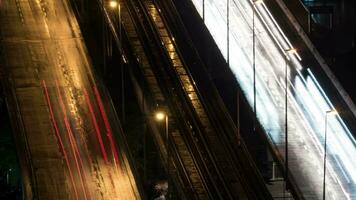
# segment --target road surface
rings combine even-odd
[[[0,34],[2,51],[0,65],[4,75],[4,82],[9,89],[8,98],[13,100],[8,102],[12,111],[11,115],[17,123],[16,141],[19,148],[23,172],[25,194],[26,198],[55,199],[140,199],[134,178],[121,142],[116,143],[118,137],[122,132],[109,103],[110,99],[97,84],[83,39],[77,22],[68,0],[12,0],[10,1],[0,1]]]

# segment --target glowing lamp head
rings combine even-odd
[[[334,110],[330,110],[326,112],[326,113],[330,115],[334,115],[338,114],[337,110],[333,109]]]
[[[296,54],[297,52],[298,51],[294,48],[292,48],[285,51],[289,54]]]
[[[253,4],[257,5],[263,3],[263,0],[253,0]]]
[[[157,112],[155,116],[158,121],[161,121],[165,119],[166,115],[164,112],[160,111],[158,112]]]
[[[112,0],[109,2],[109,6],[112,8],[116,8],[118,6],[118,2],[113,0]]]

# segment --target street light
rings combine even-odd
[[[255,10],[256,5],[263,3],[263,0],[254,0],[252,1],[253,7],[252,6],[253,14],[252,18],[253,34],[253,93],[254,93],[253,97],[254,105],[253,104],[254,110],[254,117],[253,126],[253,130],[255,133],[256,126],[257,114],[256,109],[257,111],[256,98],[256,55],[255,46],[256,48],[255,41]]]
[[[289,48],[291,49],[287,49],[286,52],[286,53],[291,54],[296,54],[297,52],[298,51],[294,48]]]
[[[288,181],[288,65],[289,55],[296,54],[297,52],[298,51],[294,48],[290,48],[285,50],[286,55],[285,56],[285,77],[285,182],[287,183]],[[286,190],[287,188],[287,184],[286,185]]]
[[[109,2],[109,6],[112,8],[116,8],[118,6],[118,2],[113,0],[112,0]]]
[[[226,22],[227,28],[227,63],[230,68],[230,43],[229,45],[230,41],[230,0],[227,0],[226,5],[227,3],[227,13],[226,17],[227,23]]]
[[[324,142],[324,156],[323,163],[324,161],[323,172],[323,195],[322,199],[325,200],[325,193],[326,191],[325,192],[326,187],[325,183],[326,179],[325,181],[326,175],[326,163],[327,147],[326,149],[327,145],[327,125],[328,115],[336,115],[338,113],[337,110],[333,109],[331,110],[326,111],[325,116],[325,125]]]
[[[124,74],[125,74],[124,70],[124,66],[122,64],[122,60],[124,57],[122,51],[122,30],[121,8],[121,4],[116,0],[111,0],[109,3],[110,8],[114,10],[117,9],[118,9],[118,19],[119,37],[119,46],[118,48],[120,56],[119,63],[119,67],[121,70],[121,88],[122,96],[121,94],[122,100],[122,115],[123,123],[125,123],[125,79]]]
[[[165,128],[166,146],[166,158],[167,168],[168,176],[167,180],[168,184],[168,189],[167,196],[169,199],[170,193],[170,186],[171,188],[170,181],[170,173],[169,154],[170,153],[169,148],[169,125],[168,114],[166,112],[162,111],[157,111],[155,115],[157,121],[165,121]]]
[[[157,117],[155,118],[159,121],[162,121],[165,117],[166,116],[164,112],[160,111],[158,111],[155,116]]]

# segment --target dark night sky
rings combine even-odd
[[[311,38],[318,50],[327,61],[329,66],[345,89],[353,100],[355,103],[356,97],[356,90],[355,86],[356,76],[356,21],[355,23],[356,15],[356,1],[330,1],[326,0],[325,3],[315,3],[315,5],[320,6],[326,5],[332,7],[334,11],[333,20],[333,29],[329,30],[321,27],[324,25],[319,26],[320,29],[311,34]]]

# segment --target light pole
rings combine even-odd
[[[285,174],[286,190],[288,187],[288,171],[289,167],[288,165],[289,161],[288,152],[288,60],[290,59],[289,55],[295,54],[297,53],[296,49],[292,48],[285,50],[286,55],[285,56],[285,70],[284,74],[285,88],[285,127]]]
[[[202,0],[202,9],[203,21],[205,24],[205,0]]]
[[[333,110],[326,111],[325,116],[325,124],[324,141],[324,150],[323,169],[323,194],[322,199],[325,200],[326,187],[325,182],[326,184],[326,164],[327,148],[327,129],[328,115],[336,115],[337,113],[337,111],[333,109]]]
[[[226,17],[227,21],[226,26],[227,24],[227,63],[230,68],[230,44],[229,46],[230,40],[230,0],[227,0],[227,15]]]
[[[105,16],[103,13],[102,17],[103,29],[103,50],[104,54],[103,61],[104,75],[106,75],[107,71],[107,58],[106,56],[112,55],[112,46],[111,42],[109,42],[111,38],[110,38],[108,33],[107,30],[108,26],[107,28],[105,21]],[[117,0],[111,0],[107,2],[103,1],[102,2],[102,11],[104,14],[105,10],[105,6],[107,5],[111,10],[115,10],[117,8],[118,4]]]
[[[252,21],[253,31],[253,59],[253,94],[254,92],[253,99],[254,115],[253,128],[253,132],[255,132],[256,126],[257,115],[256,108],[257,110],[256,101],[256,55],[255,46],[256,48],[255,39],[255,25],[256,5],[263,3],[263,0],[254,0],[252,1],[253,5],[252,9],[253,11]]]
[[[122,120],[124,124],[125,122],[125,81],[124,72],[124,68],[122,64],[123,55],[122,52],[122,36],[121,9],[121,4],[116,0],[111,0],[109,3],[110,8],[114,10],[117,9],[118,9],[118,19],[119,37],[119,46],[118,48],[120,56],[119,63],[119,67],[121,71],[121,90],[122,96],[121,94],[122,106]]]
[[[119,51],[120,57],[119,62],[119,66],[121,70],[121,78],[122,102],[122,113],[123,123],[125,123],[125,81],[124,70],[124,66],[122,63],[123,56],[122,49],[122,28],[121,11],[121,4],[118,5],[119,24]]]
[[[166,148],[166,156],[167,170],[168,177],[167,179],[168,187],[167,196],[169,200],[171,187],[170,182],[170,167],[169,158],[170,154],[169,147],[169,121],[168,114],[162,111],[158,111],[156,114],[156,119],[159,121],[165,121],[165,126]]]

